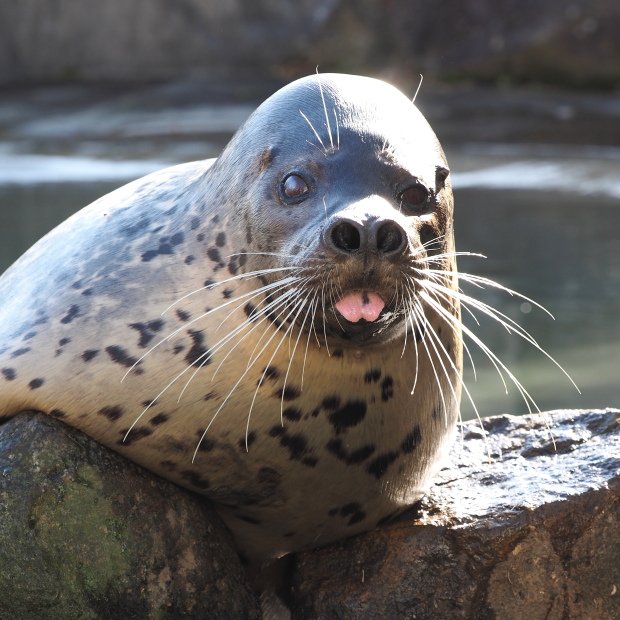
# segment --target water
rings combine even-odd
[[[457,250],[484,253],[486,259],[463,257],[459,263],[461,271],[487,276],[536,300],[554,313],[554,321],[531,304],[502,293],[465,287],[466,292],[480,298],[522,325],[564,367],[581,389],[580,395],[557,367],[534,347],[486,320],[478,326],[465,312],[466,323],[494,351],[524,385],[541,409],[619,406],[620,396],[620,150],[612,145],[578,145],[489,141],[476,143],[457,140],[447,145],[455,189]],[[69,97],[64,91],[35,92],[23,106],[14,98],[0,103],[0,272],[42,235],[73,212],[125,182],[169,164],[216,156],[234,128],[247,116],[254,105],[246,103],[204,105],[185,100],[157,108],[152,98],[113,94]],[[481,415],[524,412],[528,410],[513,385],[507,395],[494,367],[472,345],[471,350],[478,377],[468,367],[465,377]],[[464,397],[463,416],[472,417],[473,408]],[[451,118],[453,136],[466,131]]]

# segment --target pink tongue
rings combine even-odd
[[[338,301],[335,306],[339,313],[347,320],[354,323],[362,319],[371,322],[376,320],[379,316],[385,304],[381,297],[377,294],[373,292],[364,293],[360,292],[355,292],[347,294]]]

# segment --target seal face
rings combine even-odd
[[[63,223],[29,250],[0,278],[0,416],[11,416],[25,409],[37,409],[59,418],[151,470],[212,499],[247,557],[257,560],[333,541],[371,528],[421,497],[453,433],[459,408],[462,353],[452,224],[453,205],[447,162],[431,128],[407,97],[382,81],[353,76],[329,74],[301,79],[277,92],[257,109],[215,162],[194,162],[152,174],[105,196]]]

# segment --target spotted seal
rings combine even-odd
[[[395,88],[377,79],[327,73],[298,80],[269,97],[237,132],[218,159],[175,166],[137,180],[101,198],[61,224],[30,249],[0,278],[0,416],[8,417],[26,409],[39,410],[64,421],[139,464],[213,500],[244,554],[254,561],[333,541],[372,528],[420,497],[452,437],[459,411],[462,353],[453,232],[453,202],[448,165],[435,134],[412,102]]]

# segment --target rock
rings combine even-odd
[[[453,451],[453,462],[441,471],[429,496],[407,513],[375,531],[326,547],[305,552],[279,567],[292,581],[292,591],[285,597],[295,619],[365,618],[434,619],[556,619],[612,620],[620,617],[620,410],[562,411],[522,417],[500,416],[483,420],[486,438],[476,421],[463,424],[462,438]],[[260,618],[259,608],[225,528],[203,499],[158,478],[50,417],[24,412],[0,425],[0,619],[131,618]]]
[[[136,466],[73,429],[41,414],[24,412],[0,425],[0,619],[5,620],[88,618],[259,618],[257,600],[246,582],[242,566],[223,525],[203,500]]]
[[[556,411],[550,415],[504,416],[484,419],[485,440],[476,421],[464,423],[461,445],[455,447],[452,464],[443,469],[429,496],[413,511],[382,528],[335,545],[299,554],[292,595],[293,618],[301,619],[359,618],[474,619],[585,619],[610,620],[620,617],[620,410],[599,411]]]
[[[93,0],[24,0],[0,3],[0,83],[50,81],[120,81],[147,82],[155,79],[232,78],[237,82],[270,77],[290,79],[313,71],[318,64],[322,70],[378,74],[404,82],[416,82],[421,71],[429,78],[506,82],[512,81],[613,88],[620,84],[620,37],[620,8],[615,0],[576,0],[544,3],[536,0],[444,0],[439,8],[435,0],[313,0],[238,0],[230,3],[211,0],[184,0],[173,4],[164,0],[109,0],[100,3]]]

